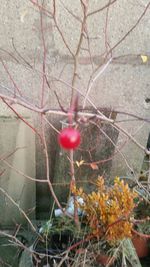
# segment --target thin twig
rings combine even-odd
[[[98,13],[104,10],[110,6],[110,5],[114,4],[117,0],[112,0],[112,2],[109,1],[106,5],[101,8],[98,9],[89,13],[88,13],[87,17],[89,17]]]
[[[112,51],[116,49],[126,38],[127,37],[131,34],[130,33],[134,31],[134,30],[141,21],[145,15],[148,10],[150,6],[150,1],[146,6],[143,12],[140,16],[136,22],[129,30],[115,45],[109,50],[108,54],[111,53],[112,53]]]
[[[13,205],[17,207],[20,212],[25,218],[28,222],[31,227],[32,230],[37,233],[37,230],[36,229],[27,215],[19,205],[17,202],[16,204],[16,202],[4,189],[0,187],[0,191],[13,203]]]
[[[47,183],[49,187],[51,193],[55,202],[57,205],[62,211],[64,214],[64,211],[54,191],[53,187],[51,183],[49,172],[49,157],[48,152],[46,139],[45,134],[45,132],[44,121],[42,117],[42,135],[43,139],[44,151],[45,155],[46,169],[46,177]]]
[[[104,72],[107,68],[111,62],[112,60],[112,58],[110,58],[107,63],[103,66],[103,68],[97,71],[97,73],[93,79],[92,77],[90,84],[88,89],[87,87],[87,91],[86,94],[84,98],[83,105],[83,110],[85,108],[86,102],[89,94],[94,84],[97,80]]]

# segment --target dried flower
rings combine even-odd
[[[104,237],[109,243],[113,243],[128,237],[131,237],[132,224],[131,219],[132,213],[135,206],[134,199],[138,196],[135,192],[129,188],[128,184],[125,184],[124,181],[117,177],[114,180],[114,185],[110,187],[106,187],[104,181],[104,177],[98,177],[96,184],[96,190],[89,194],[85,193],[83,189],[74,187],[73,193],[83,198],[83,203],[79,205],[81,209],[84,213],[86,217],[86,221],[90,228],[92,233],[96,238],[100,238]]]

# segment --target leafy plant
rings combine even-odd
[[[142,222],[140,222],[136,224],[136,230],[140,233],[147,234],[145,235],[150,235],[150,220],[145,220]]]
[[[97,238],[104,238],[111,244],[115,243],[125,238],[131,237],[132,235],[131,233],[133,225],[131,218],[133,214],[133,211],[135,207],[135,199],[137,195],[134,191],[129,188],[128,184],[125,184],[123,180],[120,180],[119,177],[115,177],[114,183],[112,187],[106,187],[104,181],[104,177],[98,177],[96,184],[96,190],[89,194],[85,193],[82,188],[77,189],[75,186],[73,190],[74,194],[83,198],[83,204],[78,204],[81,209],[85,215],[87,223],[93,236]]]
[[[149,218],[150,212],[150,204],[148,200],[147,201],[144,199],[139,198],[138,201],[138,203],[135,208],[134,211],[135,225],[135,229],[140,233],[148,235],[150,234],[150,216]]]
[[[67,216],[61,216],[59,217],[53,218],[45,223],[40,229],[40,232],[42,235],[47,237],[54,233],[60,233],[66,231],[70,232],[71,233],[76,236],[82,233],[80,228],[80,232],[78,228],[77,228],[73,219]]]

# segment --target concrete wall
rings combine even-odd
[[[103,74],[94,83],[88,96],[94,105],[134,113],[137,115],[148,118],[150,113],[150,104],[145,101],[150,98],[150,85],[149,70],[150,62],[149,47],[150,33],[149,29],[150,25],[150,19],[149,10],[145,9],[149,1],[145,0],[123,0],[115,1],[109,8],[88,17],[87,24],[87,28],[90,39],[90,50],[94,69],[104,64],[104,54],[106,51],[106,19],[108,13],[107,40],[109,44],[107,49],[112,48],[112,55],[113,59]],[[41,91],[42,81],[41,77],[43,52],[39,10],[28,0],[6,0],[1,4],[0,17],[0,56],[3,62],[0,66],[0,92],[10,95],[14,88],[14,84],[10,78],[10,74],[13,79],[27,101],[38,105],[40,101],[39,96]],[[68,107],[70,100],[71,92],[71,88],[65,84],[53,82],[53,78],[60,78],[67,83],[71,84],[74,66],[72,58],[65,46],[60,35],[54,26],[53,20],[47,16],[43,16],[44,30],[47,53],[46,64],[46,72],[51,88],[46,87],[45,94],[45,103],[48,108],[55,108],[59,106],[53,90],[56,90],[63,107]],[[83,13],[80,1],[64,0],[62,1],[56,1],[56,15],[59,26],[72,52],[75,53],[79,40],[81,26],[79,21],[74,16],[83,18]],[[131,176],[131,168],[138,174],[141,168],[144,154],[140,149],[131,142],[127,141],[126,145],[122,148],[122,155],[118,154],[113,160],[112,175]],[[90,56],[86,49],[88,46],[87,40],[84,38],[81,52],[78,59],[76,87],[85,95],[92,70]],[[128,121],[128,122],[118,124],[123,127],[139,141],[145,147],[149,131],[149,124],[137,121]],[[88,14],[107,5],[109,0],[90,0]],[[0,101],[0,111],[1,115],[12,115],[13,114],[7,106]],[[24,115],[31,115],[31,112],[16,105],[13,105]],[[125,140],[123,134],[120,134],[117,145],[121,147]],[[52,1],[47,1],[48,10],[52,10]],[[119,120],[130,119],[118,114],[117,119]],[[147,55],[147,61],[143,62],[141,55]],[[143,13],[143,17],[135,28],[136,23]],[[124,38],[128,32],[132,27],[134,28],[126,38]],[[55,122],[59,123],[60,118],[55,116]],[[83,97],[80,95],[80,103],[83,104]],[[123,40],[117,47],[116,44],[123,38]],[[6,72],[6,66],[10,73]],[[54,157],[50,153],[50,158]]]
[[[8,227],[15,226],[16,223],[21,222],[27,225],[27,221],[24,216],[22,211],[24,211],[28,214],[30,218],[35,219],[35,183],[24,176],[29,176],[35,179],[35,136],[31,133],[29,128],[22,122],[18,120],[6,117],[0,117],[0,138],[1,142],[0,143],[1,159],[2,159],[0,167],[0,173],[2,173],[0,181],[0,214],[1,212],[0,221],[0,226],[3,227],[4,225]],[[16,205],[13,203],[16,202]]]

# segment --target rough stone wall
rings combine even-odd
[[[96,69],[99,65],[103,67],[106,52],[111,51],[112,60],[105,70],[93,84],[88,96],[94,105],[100,107],[105,107],[135,114],[142,117],[149,118],[150,110],[150,103],[146,100],[150,99],[150,80],[149,76],[150,58],[149,54],[150,26],[149,1],[145,0],[129,0],[113,1],[109,8],[102,8],[108,5],[109,0],[90,0],[89,5],[87,24],[87,28],[90,44],[89,46],[86,38],[83,38],[82,48],[78,57],[77,68],[76,72],[77,76],[75,86],[84,96],[86,93],[90,75],[92,74],[92,68]],[[0,93],[4,94],[11,95],[15,87],[19,88],[24,98],[31,103],[39,105],[40,101],[42,81],[42,68],[43,52],[42,39],[39,9],[28,0],[6,0],[1,4],[0,15],[0,56],[1,60],[0,69],[1,74],[0,79]],[[47,52],[46,63],[46,73],[51,89],[46,86],[45,95],[46,108],[54,108],[59,107],[54,91],[57,91],[60,100],[64,107],[68,107],[70,102],[71,90],[70,86],[72,81],[74,66],[72,56],[69,50],[65,46],[61,36],[58,32],[48,12],[46,17],[43,13],[43,24],[46,48]],[[81,5],[81,1],[64,0],[62,1],[56,1],[56,14],[57,22],[72,53],[75,53],[78,45],[81,28],[79,18],[83,19],[83,9]],[[135,173],[139,173],[142,165],[144,154],[137,146],[128,140],[127,144],[122,148],[121,153],[114,157],[112,168],[112,175],[130,176],[133,168]],[[119,113],[116,118],[121,121],[128,118],[128,122],[120,122],[120,126],[135,137],[144,147],[146,144],[150,127],[148,123],[130,120],[129,116],[124,117]],[[0,114],[5,116],[14,114],[1,100],[0,105]],[[13,105],[21,114],[31,116],[31,112],[21,106]],[[53,6],[53,0],[48,0],[44,2],[48,11],[52,10]],[[120,133],[117,144],[120,148],[124,142],[124,135]],[[66,83],[53,83],[53,79],[58,77]],[[82,105],[85,97],[80,95],[80,103]],[[59,123],[60,118],[55,116],[55,122]],[[102,11],[93,13],[98,9]],[[12,81],[12,77],[15,82],[15,86]],[[86,50],[90,48],[90,53]],[[146,56],[145,59],[140,56]]]

